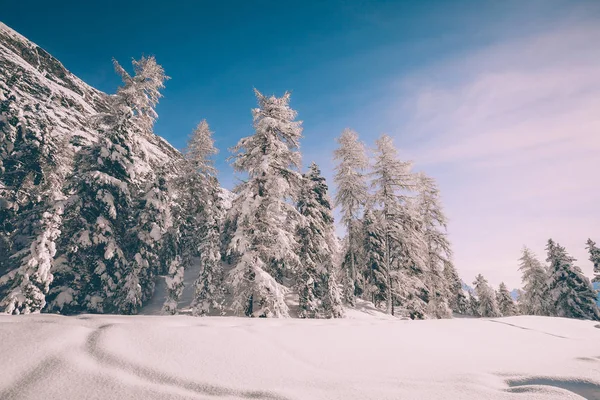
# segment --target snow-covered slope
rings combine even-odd
[[[2,107],[22,110],[21,118],[26,118],[28,127],[38,127],[52,137],[59,137],[63,135],[73,135],[73,144],[80,145],[97,140],[96,133],[89,128],[89,117],[106,109],[107,95],[91,87],[69,72],[59,61],[44,50],[7,26],[0,22],[0,101]],[[163,139],[154,135],[139,138],[140,157],[147,159],[151,165],[161,165],[175,157],[179,157],[179,152]]]
[[[556,399],[600,399],[600,331],[593,322],[557,318],[529,317],[411,321],[376,319],[363,314],[362,319],[314,320],[137,316],[95,316],[63,317],[55,315],[0,316],[0,398],[5,399],[189,399],[341,399],[345,400],[440,399]]]

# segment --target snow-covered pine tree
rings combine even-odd
[[[469,292],[468,291],[467,298],[468,310],[468,314],[469,314],[475,317],[481,317],[480,312],[480,304],[477,298],[473,293]]]
[[[369,300],[377,307],[387,308],[388,300],[390,291],[390,276],[387,269],[385,256],[386,250],[385,233],[383,228],[384,224],[381,220],[381,211],[367,208],[362,219],[362,236],[364,240],[363,250],[366,267],[364,271],[365,291],[364,297]]]
[[[207,122],[203,120],[198,125],[191,136],[184,154],[187,165],[187,174],[184,178],[184,189],[189,211],[197,215],[189,215],[188,219],[197,223],[195,231],[185,230],[192,235],[191,240],[194,246],[194,253],[198,253],[200,264],[200,273],[194,284],[195,292],[192,308],[193,314],[201,316],[209,314],[213,310],[221,310],[223,301],[223,283],[224,277],[221,263],[220,244],[220,222],[222,211],[222,201],[220,195],[220,190],[214,166],[213,157],[219,151],[215,148],[211,130]]]
[[[300,247],[299,252],[300,265],[296,274],[296,284],[299,295],[300,318],[335,318],[343,316],[343,309],[341,303],[341,295],[336,281],[335,270],[335,263],[337,256],[337,243],[331,207],[331,202],[328,195],[328,187],[317,165],[312,163],[307,174],[303,175],[302,186],[297,206],[301,217],[297,230]]]
[[[134,207],[138,214],[134,216],[136,222],[131,233],[134,237],[134,242],[138,242],[139,246],[127,268],[126,276],[118,302],[118,309],[120,313],[129,314],[136,314],[143,303],[151,297],[154,292],[154,278],[160,270],[160,258],[162,250],[164,236],[173,224],[170,206],[169,189],[167,185],[166,171],[160,169],[154,174],[154,178],[148,180]]]
[[[228,253],[235,254],[233,268],[228,276],[233,293],[233,309],[248,316],[263,317],[289,317],[285,296],[288,290],[283,283],[288,270],[296,268],[299,262],[297,254],[298,245],[295,234],[299,214],[295,207],[302,177],[298,171],[302,159],[298,150],[302,132],[301,121],[295,121],[297,114],[289,105],[290,95],[287,91],[283,97],[265,96],[255,90],[259,107],[253,110],[255,134],[241,139],[233,149],[234,170],[247,174],[247,180],[234,188],[237,195],[229,212],[236,217],[235,231],[228,246]]]
[[[457,303],[458,297],[462,292],[462,288],[457,294],[455,286],[451,288],[445,272],[452,273],[444,270],[449,267],[452,252],[446,231],[447,220],[442,208],[438,189],[434,180],[421,172],[418,176],[419,184],[419,193],[417,200],[420,215],[421,227],[420,231],[423,237],[425,248],[426,280],[429,292],[428,314],[435,318],[449,318],[453,314],[449,304],[452,298]]]
[[[461,280],[452,262],[448,260],[444,265],[444,269],[443,273],[448,290],[449,295],[448,304],[453,312],[458,314],[465,315],[469,314],[469,308],[468,299],[463,289]]]
[[[516,305],[512,297],[505,284],[502,282],[499,286],[496,296],[497,300],[498,308],[502,316],[512,316],[518,314],[518,310]]]
[[[490,318],[501,316],[498,306],[495,292],[484,277],[480,273],[473,282],[475,294],[477,296],[478,306],[478,316]]]
[[[335,169],[336,173],[334,179],[337,189],[335,200],[335,205],[341,208],[342,221],[346,228],[346,237],[342,259],[343,281],[343,300],[351,306],[355,306],[355,296],[361,285],[359,279],[362,269],[360,263],[362,247],[362,242],[359,231],[360,229],[359,222],[362,210],[367,198],[367,184],[364,172],[368,167],[368,160],[364,144],[359,141],[358,134],[350,129],[345,129],[337,140],[339,146],[334,152],[334,158],[337,162]]]
[[[176,256],[171,262],[169,266],[168,274],[165,278],[166,286],[166,292],[167,290],[165,301],[162,309],[163,313],[173,315],[178,313],[178,304],[184,289],[184,267],[179,256]]]
[[[125,83],[109,100],[110,109],[95,119],[95,125],[102,140],[79,152],[77,158],[78,172],[73,176],[69,189],[74,195],[68,202],[65,218],[66,237],[70,240],[63,246],[64,253],[57,269],[59,277],[54,293],[53,309],[64,313],[84,311],[93,312],[116,312],[123,311],[119,306],[125,292],[123,285],[127,282],[133,283],[137,279],[127,277],[132,271],[130,266],[140,242],[130,233],[136,225],[134,209],[135,197],[142,180],[139,173],[149,169],[142,161],[134,158],[135,136],[148,134],[156,117],[154,108],[160,97],[160,89],[164,86],[165,74],[153,57],[144,57],[138,61],[133,61],[135,76],[131,76],[115,61],[115,68]]]
[[[39,222],[48,205],[41,204],[41,200],[48,197],[43,195],[47,188],[43,184],[48,181],[47,173],[53,173],[52,165],[58,167],[54,160],[61,149],[60,136],[52,130],[52,122],[39,112],[40,104],[34,102],[26,102],[21,109],[14,100],[19,95],[11,85],[6,86],[6,82],[0,82],[0,277],[4,277],[0,282],[0,298],[8,290],[14,287],[14,282],[6,274],[20,267],[23,257],[10,257],[22,251],[28,252],[39,232]]]
[[[548,294],[548,275],[545,268],[529,248],[524,247],[522,251],[522,255],[520,259],[520,265],[519,269],[522,273],[523,293],[519,300],[519,305],[521,313],[528,315],[550,315],[550,302]]]
[[[589,280],[583,273],[579,267],[572,264],[576,260],[568,255],[564,247],[550,239],[546,248],[548,253],[549,271],[549,275],[548,284],[550,297],[552,301],[552,315],[561,317],[596,320],[600,320],[600,311],[596,303],[596,292],[593,288]]]
[[[41,151],[44,156],[40,158],[39,180],[35,186],[31,187],[29,194],[29,202],[26,213],[22,213],[15,226],[22,234],[28,230],[25,226],[31,227],[32,237],[27,240],[29,246],[14,254],[10,259],[15,268],[0,278],[0,287],[6,283],[7,293],[0,303],[0,307],[4,307],[5,312],[11,314],[23,314],[40,312],[46,306],[46,296],[53,280],[52,267],[56,253],[57,242],[61,232],[64,196],[62,192],[65,178],[71,169],[72,150],[69,144],[69,137],[65,136],[53,142],[45,142],[46,149]]]
[[[590,239],[588,239],[587,243],[587,248],[590,256],[589,259],[593,265],[594,279],[593,277],[592,282],[600,282],[600,248],[596,246],[596,243]]]

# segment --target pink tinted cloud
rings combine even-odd
[[[410,117],[397,136],[416,138],[407,150],[417,166],[438,177],[451,223],[449,229],[455,250],[455,262],[468,283],[481,271],[495,286],[502,280],[515,287],[521,281],[516,264],[523,244],[530,246],[545,260],[544,245],[550,236],[562,244],[578,259],[578,264],[590,277],[592,268],[585,250],[585,241],[589,236],[600,242],[600,98],[600,53],[596,50],[600,39],[600,25],[584,24],[574,27],[565,27],[540,35],[490,46],[459,60],[448,61],[403,80],[399,86],[403,99],[400,107]]]

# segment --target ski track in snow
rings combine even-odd
[[[567,337],[558,335],[534,329],[523,327],[518,325],[505,322],[497,320],[489,320],[490,322],[503,324],[509,326],[525,330],[529,330],[532,331],[537,332],[551,336],[564,339],[570,339]]]
[[[226,387],[190,381],[175,377],[163,372],[129,362],[122,358],[117,357],[103,350],[99,344],[101,335],[106,330],[112,327],[114,324],[106,324],[99,327],[91,333],[87,339],[85,349],[87,354],[96,360],[101,363],[146,380],[166,386],[176,387],[201,394],[220,397],[229,396],[233,396],[244,399],[286,400],[287,398],[270,392],[252,391],[237,391]]]

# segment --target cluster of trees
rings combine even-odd
[[[68,314],[84,312],[134,314],[153,295],[155,276],[168,274],[169,288],[165,312],[175,312],[184,266],[190,264],[193,257],[199,257],[205,275],[209,273],[218,249],[210,239],[219,232],[215,219],[220,219],[220,189],[209,159],[215,152],[209,127],[204,121],[196,129],[183,156],[168,160],[160,169],[150,165],[143,146],[143,138],[153,135],[153,126],[157,116],[155,109],[167,76],[152,56],[132,62],[135,74],[131,75],[115,61],[115,68],[124,81],[116,94],[107,97],[107,107],[88,121],[90,129],[97,132],[98,141],[80,148],[67,137],[53,138],[50,124],[34,124],[21,116],[31,110],[13,110],[10,96],[4,99],[0,129],[7,140],[2,142],[2,204],[0,208],[2,224],[2,275],[0,279],[0,305],[6,313],[17,314],[45,311]],[[200,314],[206,306],[204,298],[211,285],[198,284],[196,308]]]
[[[592,282],[583,274],[582,270],[574,264],[576,260],[568,254],[564,247],[550,239],[546,245],[547,255],[547,265],[543,265],[532,251],[526,247],[523,250],[519,268],[522,273],[523,288],[519,291],[516,304],[503,282],[496,293],[489,285],[482,275],[478,275],[474,283],[474,293],[469,295],[469,310],[472,315],[484,317],[492,317],[507,316],[519,314],[562,317],[582,319],[600,320],[600,311],[597,304],[597,293],[592,286],[593,282],[600,282],[600,250],[592,240],[588,238],[587,245],[590,260],[594,266],[594,276]]]
[[[356,298],[361,298],[372,302],[391,314],[400,314],[416,319],[427,318],[449,318],[453,312],[465,313],[467,304],[460,279],[451,261],[451,249],[446,233],[446,219],[441,206],[438,189],[433,179],[421,173],[413,173],[411,162],[401,160],[391,138],[385,134],[377,140],[372,159],[368,159],[364,144],[360,142],[357,133],[349,129],[344,131],[338,139],[339,146],[334,155],[337,162],[335,180],[337,186],[336,203],[341,209],[342,221],[346,229],[346,236],[343,243],[341,268],[344,300],[354,306]]]
[[[83,312],[134,314],[153,296],[155,276],[166,275],[167,291],[163,311],[175,314],[183,289],[184,269],[199,261],[201,271],[194,285],[193,314],[223,313],[227,307],[240,314],[259,317],[282,317],[291,314],[285,297],[297,292],[300,318],[330,318],[343,316],[342,302],[354,306],[357,298],[367,299],[393,315],[398,309],[414,318],[449,317],[452,311],[465,312],[467,303],[457,274],[450,260],[451,253],[445,230],[446,220],[440,206],[438,189],[431,178],[411,172],[411,164],[400,160],[389,136],[379,138],[371,164],[356,132],[345,130],[338,139],[335,204],[340,206],[347,235],[341,243],[336,235],[328,186],[316,163],[302,174],[299,147],[303,126],[289,105],[290,93],[281,97],[265,96],[256,90],[258,107],[253,110],[254,134],[241,140],[232,150],[233,167],[246,178],[234,189],[235,197],[229,210],[225,210],[212,158],[217,153],[208,124],[203,120],[192,134],[184,153],[158,168],[147,161],[140,138],[151,136],[157,115],[155,109],[167,76],[152,56],[133,61],[133,76],[115,61],[115,67],[124,82],[114,95],[108,96],[108,107],[88,122],[100,140],[77,149],[68,137],[53,138],[51,126],[30,126],[8,98],[3,100],[1,129],[4,140],[0,159],[2,170],[2,250],[4,255],[0,271],[0,306],[8,313],[56,312],[70,314]]]
[[[299,318],[336,318],[344,315],[343,304],[354,307],[358,299],[366,300],[388,313],[417,319],[451,317],[453,313],[490,317],[519,313],[600,319],[593,288],[562,246],[548,241],[548,267],[544,267],[527,248],[521,258],[524,287],[517,305],[503,283],[496,292],[481,275],[476,278],[474,292],[466,295],[451,259],[452,254],[438,188],[433,178],[413,171],[411,162],[401,160],[390,136],[382,135],[370,153],[354,131],[347,129],[340,134],[334,154],[336,195],[332,203],[326,181],[315,163],[302,172],[300,146],[303,125],[290,105],[290,93],[277,97],[255,93],[259,104],[253,111],[254,134],[241,139],[231,150],[233,167],[245,178],[236,186],[231,206],[226,209],[212,159],[217,152],[209,125],[203,120],[193,132],[184,151],[158,167],[150,162],[141,139],[153,136],[156,108],[167,76],[152,56],[133,61],[133,76],[115,61],[116,70],[124,82],[114,95],[107,96],[107,107],[87,122],[99,139],[88,145],[79,145],[67,137],[55,137],[49,120],[45,121],[34,103],[20,110],[5,92],[0,99],[0,308],[11,314],[46,312],[72,314],[80,312],[134,314],[153,296],[156,276],[166,276],[164,313],[175,314],[183,291],[184,269],[200,263],[192,309],[193,315],[222,314],[228,310],[252,317],[289,317],[290,296],[296,296]],[[332,208],[339,207],[346,234],[342,240],[336,236]],[[600,251],[590,239],[588,246],[595,273],[600,277]]]

